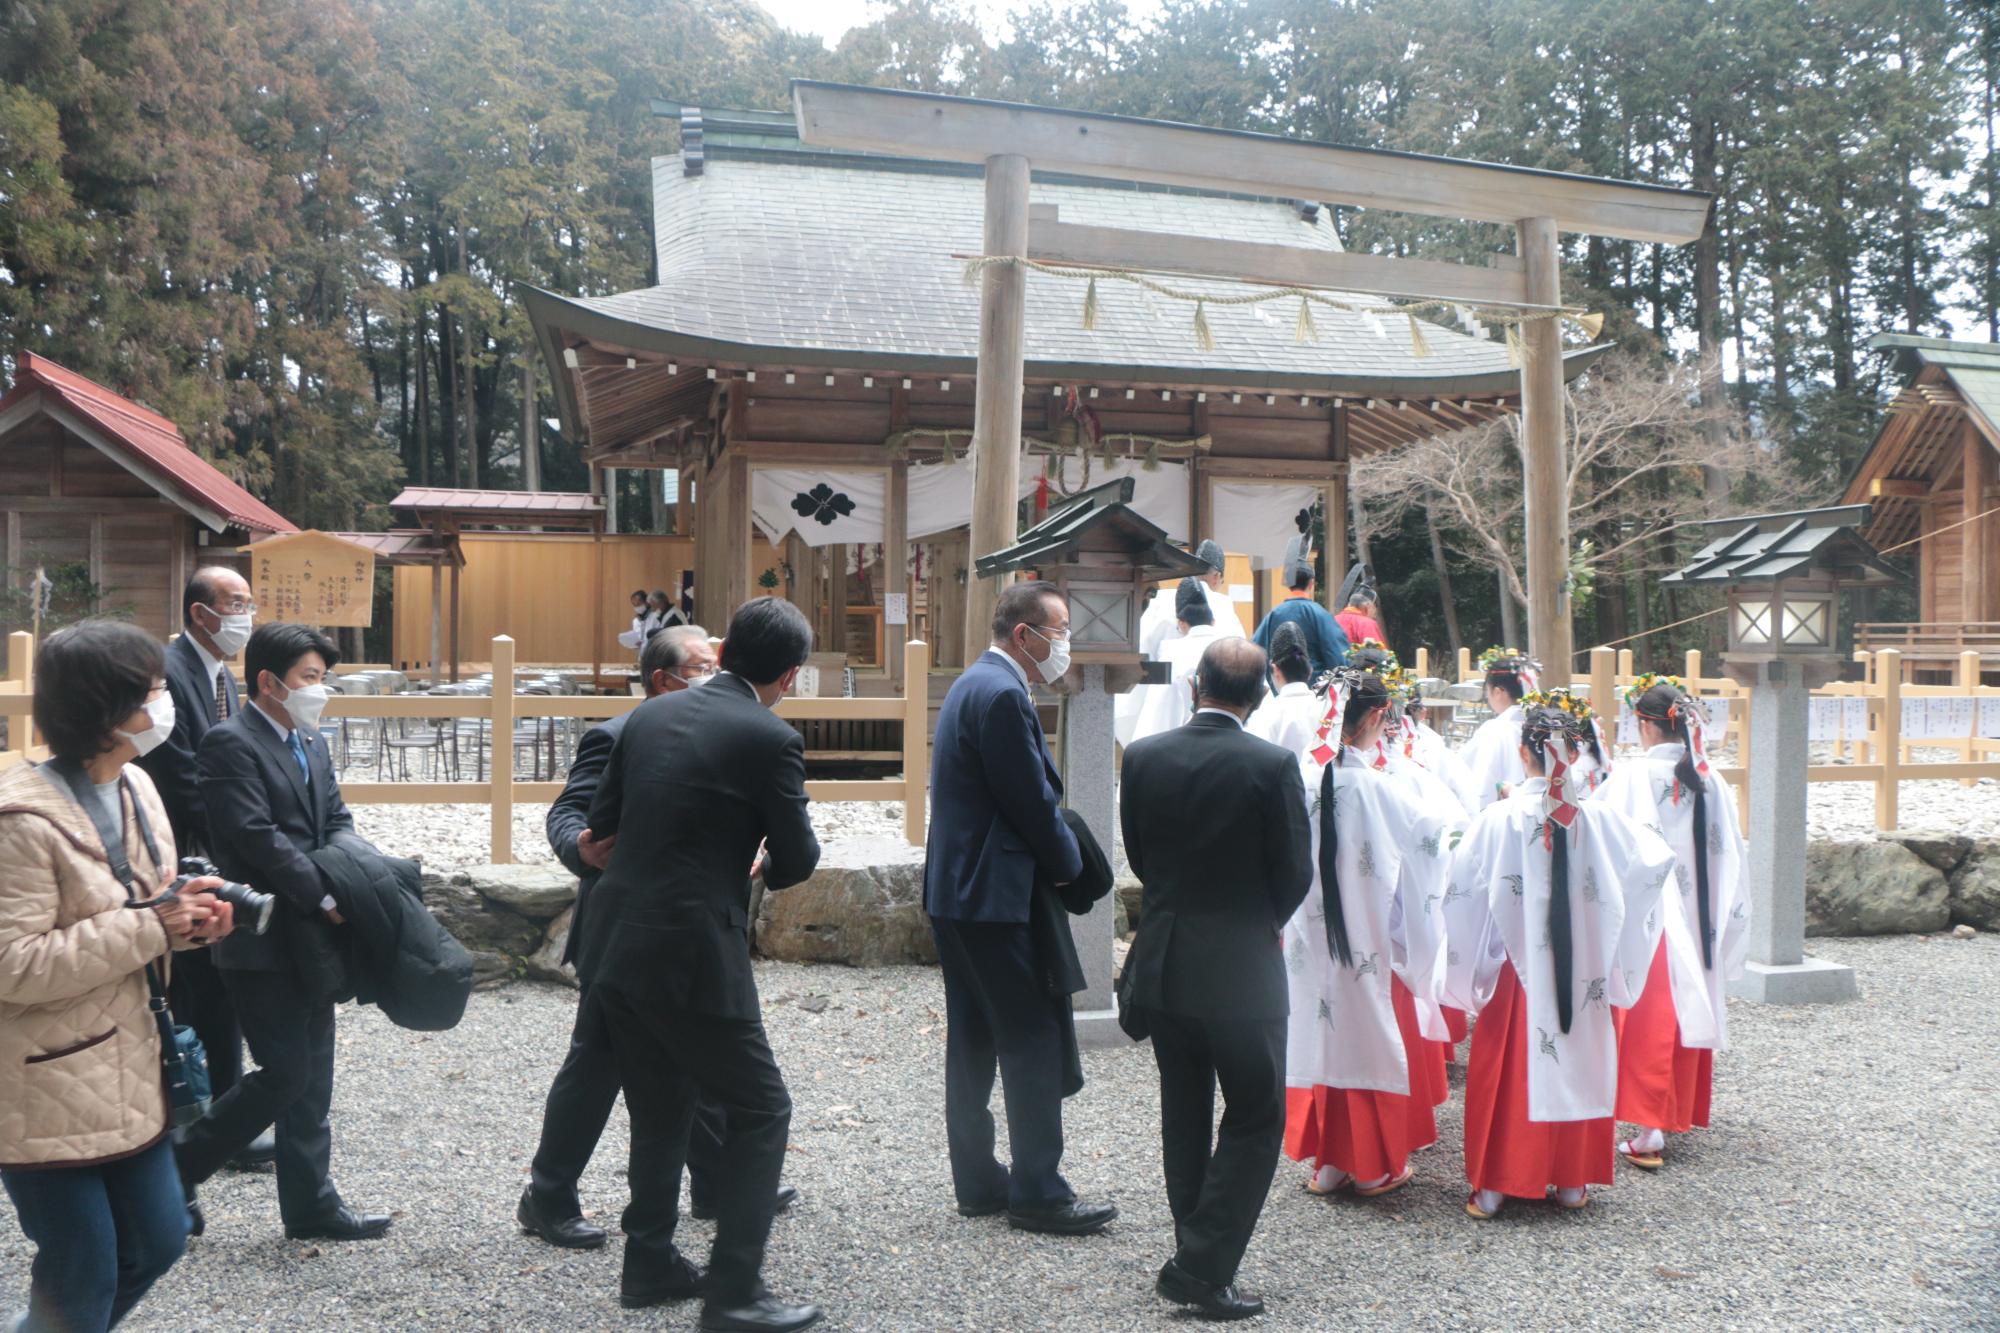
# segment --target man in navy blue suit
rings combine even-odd
[[[1068,610],[1054,586],[1030,581],[1005,587],[995,607],[992,645],[955,682],[942,705],[935,734],[924,899],[940,954],[947,1000],[946,1113],[949,1151],[958,1211],[969,1218],[1006,1212],[1011,1226],[1033,1231],[1080,1236],[1101,1230],[1118,1214],[1114,1205],[1081,1203],[1061,1174],[1064,1000],[1048,994],[1029,918],[1037,873],[1060,885],[1081,874],[1081,852],[1060,811],[1061,783],[1033,707],[1028,681],[1058,681],[1069,665]],[[998,1066],[1010,1132],[1011,1170],[997,1162],[990,1100]]]

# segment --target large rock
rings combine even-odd
[[[550,923],[542,946],[524,960],[525,973],[531,978],[577,987],[579,983],[573,967],[562,962],[573,918],[573,905]]]
[[[1117,899],[1116,932],[1121,938],[1135,930],[1139,924],[1143,887],[1142,882],[1128,870],[1119,873],[1114,882],[1114,893]]]
[[[759,952],[768,958],[800,962],[835,962],[858,966],[937,962],[937,955],[924,910],[921,849],[877,849],[880,860],[863,848],[832,848],[806,882],[762,896],[754,936]]]
[[[491,985],[519,976],[524,968],[524,960],[542,946],[546,933],[545,924],[491,900],[478,891],[470,871],[440,872],[425,870],[422,881],[425,904],[442,925],[473,954],[475,985]]]
[[[553,920],[571,906],[578,893],[578,880],[561,865],[535,864],[531,865],[489,865],[467,868],[454,873],[454,880],[466,883],[483,898],[522,916],[539,921]]]
[[[1806,934],[1810,936],[1933,932],[1945,929],[1950,921],[1946,876],[1911,849],[1892,841],[1840,841],[1819,839],[1808,843],[1806,877]]]
[[[1949,879],[1949,912],[1952,922],[1972,925],[1981,930],[2000,930],[2000,839],[1981,839],[1972,843],[1962,863]]]
[[[1907,848],[1942,873],[1950,875],[1963,863],[1973,844],[1971,837],[1944,830],[1907,830],[1878,834],[1879,840],[1895,843]]]

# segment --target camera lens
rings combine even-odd
[[[267,931],[276,899],[271,895],[262,893],[242,884],[226,882],[212,891],[216,897],[231,904],[234,910],[237,928],[248,928],[253,934],[262,935]]]

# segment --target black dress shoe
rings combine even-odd
[[[276,1156],[275,1135],[271,1129],[266,1129],[241,1150],[228,1159],[226,1164],[230,1169],[242,1172],[260,1172],[274,1165]]]
[[[1090,1235],[1102,1230],[1119,1215],[1116,1206],[1109,1204],[1089,1204],[1073,1199],[1065,1202],[1022,1209],[1010,1208],[1007,1215],[1010,1226],[1027,1231],[1073,1236]]]
[[[781,1183],[776,1190],[774,1208],[774,1213],[783,1213],[796,1204],[801,1196],[797,1188],[791,1184]],[[697,1220],[710,1221],[716,1220],[718,1213],[713,1204],[707,1201],[690,1201],[690,1215]]]
[[[669,1302],[689,1299],[702,1293],[706,1283],[706,1274],[700,1266],[676,1251],[673,1261],[664,1268],[651,1273],[644,1285],[628,1281],[621,1284],[620,1305],[628,1309],[639,1309]]]
[[[787,1305],[768,1292],[747,1303],[724,1307],[711,1304],[704,1306],[700,1323],[702,1333],[794,1333],[819,1322],[823,1315],[821,1308],[812,1304]]]
[[[996,1215],[1007,1211],[1007,1203],[1003,1200],[983,1203],[970,1203],[962,1201],[957,1204],[957,1211],[960,1216],[968,1218],[981,1218]]]
[[[198,1237],[205,1233],[205,1215],[199,1203],[192,1198],[188,1198],[186,1205],[188,1218],[188,1229],[190,1237]]]
[[[315,1221],[297,1226],[287,1225],[284,1232],[288,1239],[366,1240],[380,1237],[390,1228],[391,1218],[387,1215],[359,1213],[343,1204],[335,1212]]]
[[[556,1219],[547,1217],[535,1203],[531,1189],[526,1189],[517,1207],[517,1220],[524,1232],[537,1236],[553,1246],[571,1249],[595,1249],[603,1246],[607,1239],[607,1232],[578,1216]]]
[[[1223,1321],[1247,1319],[1262,1314],[1266,1306],[1261,1299],[1242,1295],[1233,1284],[1218,1285],[1206,1282],[1189,1273],[1171,1258],[1160,1271],[1156,1285],[1157,1294],[1168,1300],[1194,1309],[1207,1318]]]

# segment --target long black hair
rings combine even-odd
[[[1369,713],[1389,703],[1388,689],[1377,675],[1357,672],[1349,678],[1349,686],[1334,755],[1322,772],[1319,807],[1322,833],[1319,856],[1326,934],[1331,953],[1342,966],[1352,966],[1352,953],[1344,916],[1338,877],[1338,834],[1335,813],[1335,771],[1350,736]]]
[[[1551,858],[1551,891],[1547,922],[1554,974],[1557,1015],[1561,1031],[1566,1034],[1571,1028],[1574,1000],[1572,979],[1574,942],[1569,891],[1569,831],[1552,818],[1545,826]],[[1557,707],[1538,704],[1527,709],[1521,739],[1539,766],[1546,770],[1548,745],[1559,736],[1597,752],[1594,731],[1587,720]]]
[[[1275,671],[1282,672],[1287,682],[1308,682],[1311,678],[1310,658],[1304,634],[1295,624],[1289,622],[1279,625],[1272,637],[1271,650],[1271,666]]]
[[[1644,692],[1633,706],[1637,716],[1670,732],[1683,748],[1674,768],[1675,781],[1692,794],[1694,871],[1696,886],[1698,925],[1704,969],[1713,971],[1713,933],[1708,852],[1710,832],[1707,785],[1695,763],[1690,716],[1697,705],[1692,698],[1674,685],[1659,682]]]

